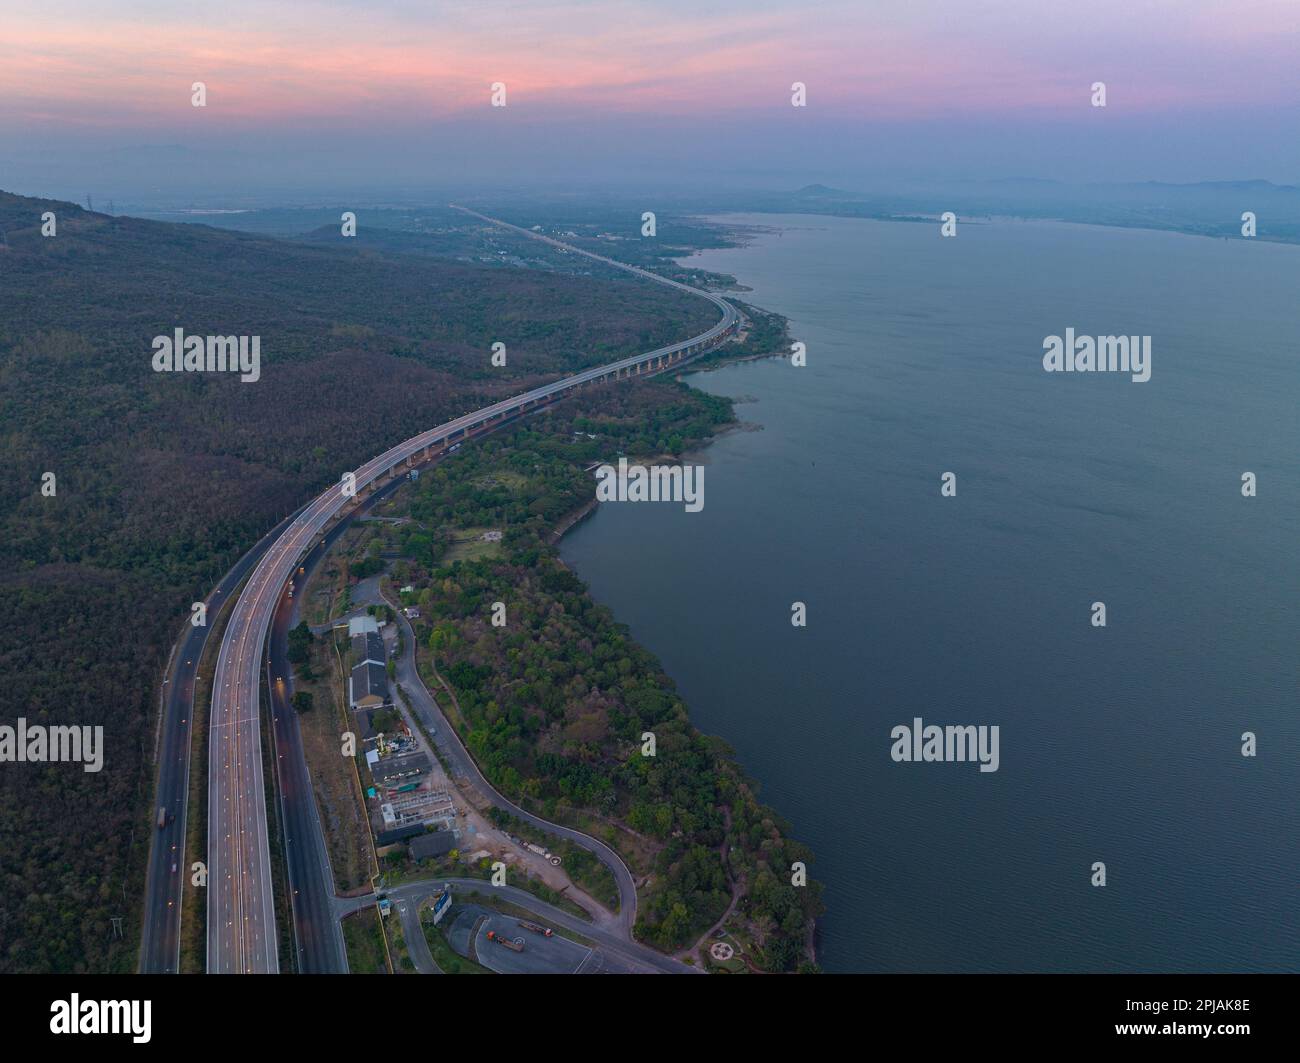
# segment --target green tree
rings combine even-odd
[[[297,665],[301,665],[307,662],[314,639],[307,622],[303,621],[289,632],[287,640],[288,645],[287,654],[289,661]]]

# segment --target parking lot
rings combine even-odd
[[[592,954],[592,949],[555,934],[548,938],[521,928],[516,918],[492,912],[479,924],[475,939],[475,947],[480,964],[501,974],[574,974],[579,970]],[[490,930],[509,940],[523,938],[524,951],[518,953],[489,939],[487,935]]]
[[[479,964],[497,973],[508,974],[560,974],[593,973],[606,969],[608,965],[602,954],[556,933],[548,938],[520,927],[518,918],[489,910],[478,905],[456,905],[447,932],[448,944],[459,954],[468,956],[471,939]],[[523,938],[524,952],[517,952],[487,938],[490,930],[510,940]]]

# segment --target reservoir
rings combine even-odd
[[[761,429],[729,432],[688,458],[708,469],[704,507],[606,504],[564,539],[563,557],[675,678],[697,727],[727,740],[761,796],[816,853],[809,872],[826,885],[819,960],[827,971],[1175,971],[1300,969],[1300,415],[1300,246],[1045,222],[963,221],[950,239],[934,224],[802,216],[734,215],[722,220],[755,228],[745,246],[695,255],[690,265],[736,276],[752,304],[787,315],[793,339],[807,344],[807,366],[776,358],[689,376],[693,386],[737,399],[737,415]],[[1083,337],[1150,336],[1150,379],[1138,384],[1122,372],[1044,372],[1044,340],[1070,330]],[[999,728],[998,766],[891,759],[891,729],[924,718],[925,724]],[[791,626],[792,602],[806,603],[807,627]],[[1257,756],[1242,756],[1244,732],[1257,736]],[[1106,886],[1093,886],[1095,863],[1105,864]]]

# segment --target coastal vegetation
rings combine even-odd
[[[384,512],[411,518],[385,533],[406,559],[395,564],[391,581],[411,588],[402,599],[421,608],[415,630],[421,662],[454,690],[461,736],[488,779],[508,797],[541,816],[593,832],[621,851],[641,885],[636,936],[666,952],[690,951],[711,927],[728,919],[745,927],[764,970],[789,971],[811,963],[812,924],[821,909],[819,884],[792,885],[792,865],[812,859],[774,812],[762,805],[724,743],[695,730],[669,676],[560,560],[552,544],[555,530],[592,501],[591,463],[619,455],[678,455],[735,421],[728,401],[662,378],[596,388],[448,459],[399,492]],[[466,526],[500,529],[500,551],[488,557],[447,559],[449,545]],[[497,602],[504,604],[505,624],[492,623]],[[654,734],[654,756],[643,755],[646,734]]]

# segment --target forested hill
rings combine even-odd
[[[482,402],[535,380],[686,337],[711,325],[717,314],[705,301],[637,280],[602,280],[288,242],[225,230],[101,215],[70,204],[0,193],[0,515],[0,671],[6,683],[0,721],[105,726],[105,770],[87,774],[77,765],[0,764],[0,970],[127,970],[136,963],[144,850],[148,846],[158,685],[167,650],[189,608],[263,531],[327,484],[388,446]],[[260,336],[261,379],[243,384],[236,374],[154,373],[152,340],[179,327],[188,335]],[[491,346],[506,343],[507,367],[490,367]],[[41,235],[44,212],[56,217],[56,235]],[[113,916],[123,917],[125,937],[113,940]],[[40,490],[47,472],[55,473],[53,497]]]

